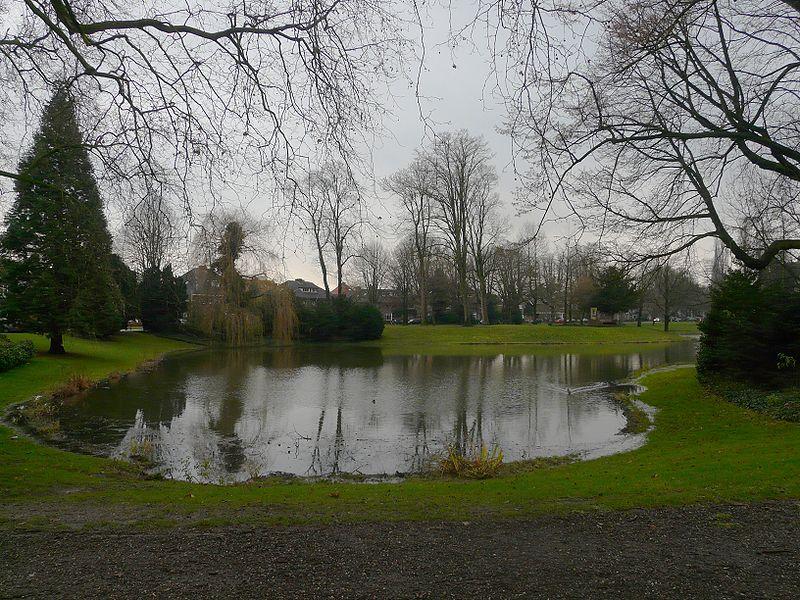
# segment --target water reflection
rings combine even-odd
[[[633,444],[636,440],[618,433],[625,425],[624,415],[604,391],[587,385],[618,380],[642,366],[691,361],[694,344],[686,342],[616,354],[598,354],[589,348],[579,353],[479,356],[383,356],[380,350],[339,346],[199,352],[170,359],[152,373],[134,375],[113,386],[91,392],[80,405],[65,408],[60,420],[65,446],[119,457],[151,460],[165,476],[183,480],[232,482],[275,473],[303,475],[333,475],[343,473],[381,474],[419,470],[448,444],[500,446],[508,460],[579,452],[590,456],[613,452]]]

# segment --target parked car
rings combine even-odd
[[[421,324],[421,319],[419,318],[412,318],[408,320],[408,324]]]

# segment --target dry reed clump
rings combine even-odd
[[[90,378],[84,375],[78,374],[74,374],[69,377],[67,381],[52,391],[51,396],[54,400],[62,401],[71,397],[79,394],[89,389],[93,384]]]
[[[484,479],[496,476],[502,468],[503,462],[503,452],[496,446],[490,450],[482,443],[479,448],[475,445],[462,449],[454,445],[448,447],[447,455],[439,461],[439,468],[443,475],[472,479]]]

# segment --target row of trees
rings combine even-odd
[[[592,305],[609,314],[636,308],[640,319],[644,313],[663,315],[666,328],[672,315],[699,309],[705,295],[690,273],[689,265],[673,260],[662,260],[610,270],[608,256],[598,244],[582,244],[571,241],[552,247],[531,227],[512,240],[503,236],[510,226],[502,217],[500,200],[495,190],[497,177],[486,141],[465,131],[439,133],[429,147],[419,151],[410,165],[383,181],[381,186],[397,199],[403,238],[391,252],[378,239],[364,243],[358,234],[367,226],[361,215],[359,187],[342,164],[331,163],[305,177],[305,187],[295,197],[296,213],[314,246],[327,295],[331,295],[328,279],[329,263],[333,264],[338,290],[345,275],[356,280],[368,302],[377,305],[382,288],[390,288],[398,296],[404,316],[413,307],[422,320],[470,323],[475,311],[480,322],[520,321],[522,309],[535,318],[573,320],[587,317]],[[614,277],[626,292],[612,292]]]
[[[674,317],[703,314],[707,301],[707,287],[699,283],[690,268],[691,264],[674,261],[628,269],[608,262],[596,245],[564,244],[549,244],[541,237],[512,242],[499,241],[485,249],[483,259],[486,317],[481,316],[481,294],[480,279],[474,261],[470,259],[467,266],[467,310],[471,320],[474,313],[485,322],[519,322],[525,317],[551,322],[561,319],[571,322],[589,318],[592,306],[598,308],[604,320],[623,313],[629,313],[641,323],[644,318],[660,317],[666,330]],[[438,323],[462,322],[464,309],[458,285],[458,272],[451,257],[446,252],[432,251],[425,264],[425,279],[421,279],[414,239],[408,236],[391,252],[378,242],[369,242],[356,259],[353,275],[359,283],[366,301],[376,305],[381,299],[379,291],[389,288],[389,293],[397,302],[402,321],[406,322],[411,311],[420,316],[427,314],[430,321]],[[421,299],[424,295],[427,312],[423,312]]]

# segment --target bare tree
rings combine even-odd
[[[367,293],[367,300],[370,304],[377,305],[381,288],[389,279],[390,272],[391,256],[380,242],[372,241],[364,244],[354,260],[355,269]]]
[[[152,270],[160,270],[170,259],[176,240],[176,217],[164,196],[158,190],[150,188],[140,202],[134,205],[126,217],[122,233],[122,241],[125,255],[140,273]]]
[[[396,195],[399,199],[404,213],[410,221],[410,230],[414,251],[421,323],[426,323],[428,318],[428,285],[429,269],[433,248],[433,174],[425,158],[418,157],[406,168],[394,174],[383,182],[384,189]]]
[[[437,134],[430,152],[424,155],[433,177],[432,193],[436,204],[435,211],[436,222],[447,243],[456,273],[459,296],[463,310],[463,322],[466,326],[470,321],[469,296],[467,283],[469,260],[469,224],[476,195],[486,187],[486,180],[496,176],[490,165],[491,155],[484,138],[471,136],[467,131],[462,131]]]
[[[406,44],[401,12],[392,3],[367,0],[317,0],[310,2],[259,0],[229,0],[122,2],[115,0],[8,0],[0,42],[0,75],[2,99],[22,107],[21,125],[32,124],[54,85],[68,85],[83,102],[81,119],[89,148],[105,176],[121,186],[137,178],[179,180],[184,190],[184,200],[189,203],[188,187],[206,182],[215,198],[229,185],[232,172],[284,177],[298,152],[309,146],[332,148],[343,156],[354,157],[358,134],[376,123],[375,115],[383,110],[380,93],[384,84],[402,74]],[[17,128],[7,128],[3,146],[14,147]],[[0,165],[0,177],[20,178],[11,166]]]
[[[331,250],[333,254],[336,268],[337,284],[337,293],[342,293],[343,274],[345,268],[351,259],[355,257],[357,247],[355,238],[362,224],[360,212],[361,206],[359,189],[349,170],[342,163],[329,163],[323,170],[323,176],[321,180],[321,190],[325,203],[325,216],[330,234]]]
[[[523,301],[527,285],[527,276],[529,272],[526,263],[526,257],[525,248],[517,244],[501,244],[493,248],[495,277],[493,287],[499,298],[502,306],[502,316],[504,321],[509,322],[513,321],[514,317]]]
[[[693,299],[693,294],[699,286],[695,282],[686,266],[677,268],[667,262],[659,266],[654,272],[648,296],[655,310],[661,313],[664,331],[668,331],[671,320],[678,312],[687,308]]]
[[[797,111],[800,106],[800,21],[797,17],[798,2],[742,0],[604,0],[582,7],[560,0],[529,2],[479,2],[478,19],[508,35],[491,35],[505,45],[495,53],[510,79],[508,130],[518,149],[534,165],[525,184],[543,218],[557,215],[557,203],[581,220],[582,226],[607,239],[620,239],[619,257],[637,261],[662,258],[679,253],[701,240],[720,239],[736,259],[749,268],[762,269],[788,251],[800,249],[797,193],[800,182]],[[564,22],[568,33],[558,40],[550,34],[553,20]],[[739,228],[746,224],[752,230],[745,245]]]
[[[395,248],[389,268],[389,280],[399,296],[403,324],[407,324],[409,320],[410,301],[414,291],[415,273],[416,246],[413,237],[408,237]]]
[[[479,178],[473,190],[467,224],[467,239],[473,261],[477,283],[476,287],[481,311],[481,323],[489,324],[488,307],[488,279],[491,271],[492,255],[491,250],[499,237],[501,225],[497,220],[497,210],[500,203],[499,198],[492,190],[496,181],[496,176],[492,169],[487,169],[485,173]]]
[[[320,187],[325,185],[322,173],[318,172],[313,172],[304,177],[302,185],[296,185],[293,190],[293,199],[292,204],[295,214],[299,216],[301,227],[312,239],[321,273],[327,300],[330,299],[330,288],[328,278],[328,270],[325,258],[331,241],[331,234],[326,214],[326,198]]]

